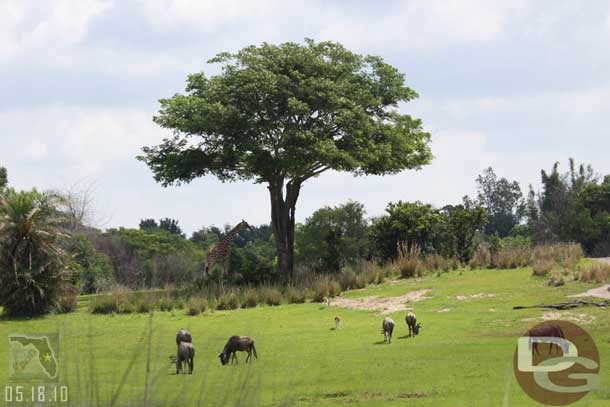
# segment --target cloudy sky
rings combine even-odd
[[[164,188],[154,182],[147,167],[134,159],[142,146],[155,144],[170,134],[151,123],[160,99],[182,91],[187,74],[199,71],[216,72],[204,62],[220,51],[234,51],[246,45],[268,42],[302,41],[304,37],[340,42],[357,53],[380,55],[405,73],[409,84],[421,97],[405,106],[405,111],[421,118],[433,136],[434,162],[419,172],[407,172],[391,177],[353,177],[348,174],[327,173],[305,185],[296,211],[301,221],[320,206],[337,204],[353,199],[364,203],[370,216],[379,215],[390,200],[421,200],[439,205],[458,202],[464,194],[475,194],[474,178],[490,164],[500,176],[538,186],[540,168],[550,168],[555,160],[566,164],[568,157],[591,164],[599,173],[610,173],[610,126],[610,4],[606,1],[402,1],[374,2],[250,0],[230,1],[176,0],[108,1],[100,0],[46,1],[0,0],[0,165],[8,167],[11,184],[18,188],[62,189],[75,185],[94,185],[100,226],[136,226],[141,218],[175,217],[188,233],[203,225],[232,223],[244,218],[255,224],[269,222],[269,204],[265,186],[244,183],[222,184],[210,176],[182,187]]]

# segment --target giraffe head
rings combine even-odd
[[[242,221],[238,224],[242,227],[240,228],[245,228],[250,229],[251,227],[243,218]]]

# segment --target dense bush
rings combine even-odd
[[[344,267],[360,262],[369,256],[369,245],[367,232],[368,226],[364,216],[365,212],[363,205],[357,202],[350,202],[334,207],[325,207],[317,210],[301,225],[297,228],[296,235],[297,248],[296,253],[296,260],[317,272],[326,272],[337,273]]]
[[[282,295],[281,291],[274,287],[265,286],[260,289],[260,296],[261,302],[267,305],[274,306],[280,305],[282,301]]]
[[[222,310],[234,310],[240,308],[240,301],[238,295],[234,292],[230,292],[219,298],[215,309]]]

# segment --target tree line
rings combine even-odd
[[[420,202],[390,202],[382,215],[368,219],[364,205],[351,201],[337,206],[320,208],[295,228],[295,265],[301,272],[338,273],[344,268],[364,261],[389,262],[404,256],[421,256],[438,255],[467,264],[480,244],[494,245],[502,239],[524,245],[557,242],[579,242],[587,254],[594,256],[610,256],[610,176],[598,176],[590,166],[578,165],[571,159],[564,173],[557,162],[550,171],[541,170],[540,192],[535,192],[532,185],[524,196],[518,182],[498,177],[492,168],[486,168],[476,180],[477,198],[464,197],[461,203],[438,207]],[[70,285],[85,294],[108,290],[119,285],[135,289],[190,284],[200,278],[207,250],[222,239],[232,226],[204,226],[187,237],[176,219],[142,219],[138,229],[116,228],[101,231],[77,220],[66,197],[54,192],[18,191],[9,187],[6,169],[0,167],[0,295],[5,307],[10,298],[18,296],[28,298],[33,307],[48,307],[45,296],[36,296],[40,283],[53,288],[48,292],[60,292]],[[227,276],[214,269],[210,278],[236,284],[257,284],[281,281],[287,277],[279,270],[272,225],[261,225],[242,230],[233,241]]]

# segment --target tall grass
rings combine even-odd
[[[576,278],[581,281],[588,282],[602,283],[606,283],[610,282],[610,265],[598,262],[595,262],[590,264],[580,267],[576,275]]]

